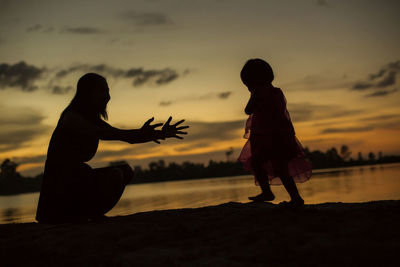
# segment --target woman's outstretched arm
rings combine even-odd
[[[171,138],[184,139],[179,135],[185,135],[188,133],[181,130],[189,128],[189,126],[178,126],[185,121],[181,120],[174,124],[170,124],[172,119],[171,115],[165,123],[158,123],[151,126],[151,122],[153,122],[154,118],[152,118],[145,122],[143,126],[139,129],[135,130],[123,130],[115,128],[111,126],[106,122],[102,121],[105,125],[105,127],[109,127],[114,129],[117,133],[121,134],[121,138],[128,138],[126,139],[117,139],[131,143],[141,143],[151,141],[158,143],[160,143],[159,140],[164,140],[167,138]],[[154,129],[162,125],[163,125],[162,129],[158,130]],[[113,139],[102,139],[105,140],[115,140]]]
[[[104,140],[118,140],[127,142],[131,144],[138,143],[142,143],[146,142],[153,141],[160,144],[159,140],[164,140],[165,137],[161,130],[156,130],[156,128],[161,126],[164,124],[160,123],[150,125],[154,118],[152,118],[147,121],[144,124],[140,129],[131,129],[127,130],[115,128],[104,121],[101,121],[103,130],[100,133],[99,139]]]
[[[151,122],[155,119],[153,118],[149,119],[140,129],[131,129],[127,130],[115,128],[103,120],[99,120],[99,123],[97,124],[87,120],[78,113],[76,112],[68,112],[63,116],[62,126],[66,128],[66,130],[72,133],[78,133],[79,135],[88,136],[94,137],[103,140],[115,140],[124,141],[132,144],[135,143],[142,143],[152,141],[159,143],[158,139],[159,140],[165,139],[164,135],[161,130],[154,129],[164,124],[160,123],[152,125],[151,126]]]
[[[154,118],[147,120],[140,129],[131,129],[127,130],[114,127],[104,121],[99,119],[99,123],[96,124],[87,120],[78,113],[76,112],[69,112],[64,115],[62,123],[66,130],[81,135],[94,137],[103,140],[118,140],[127,142],[131,144],[153,141],[160,144],[159,140],[164,140],[171,137],[183,139],[180,135],[184,135],[188,133],[180,131],[184,129],[189,128],[189,126],[178,126],[185,120],[182,120],[174,124],[170,125],[172,118],[171,116],[161,129],[161,131],[155,128],[162,126],[164,123],[151,124],[154,120]]]

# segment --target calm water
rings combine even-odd
[[[247,197],[259,193],[259,188],[254,185],[254,180],[252,176],[237,176],[220,178],[153,183],[149,184],[129,185],[126,189],[118,205],[106,215],[112,216],[129,214],[146,211],[166,209],[193,208],[230,202],[248,202]],[[316,171],[311,179],[307,182],[299,185],[299,189],[307,204],[329,202],[361,202],[377,200],[400,200],[400,163],[392,164],[332,169]],[[11,196],[0,196],[0,223],[19,222],[32,222],[34,219],[39,193],[34,193]],[[273,186],[272,189],[276,197],[274,204],[289,199],[283,186]]]

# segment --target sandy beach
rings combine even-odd
[[[264,203],[229,203],[202,208],[156,211],[133,214],[128,216],[112,217],[102,222],[95,222],[76,224],[48,225],[32,223],[0,225],[0,253],[2,266],[268,266],[363,266],[398,266],[398,254],[400,247],[400,201],[378,201],[365,203],[328,203],[311,205],[295,210],[279,205]]]

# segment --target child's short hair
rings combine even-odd
[[[251,59],[246,62],[241,71],[240,75],[243,83],[247,86],[249,86],[255,84],[271,83],[274,79],[274,76],[273,71],[270,65],[265,61],[261,59],[257,58],[255,59]]]

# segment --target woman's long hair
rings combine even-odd
[[[98,74],[94,73],[87,73],[78,80],[76,93],[74,97],[69,104],[61,114],[60,118],[62,118],[65,112],[72,110],[76,111],[86,118],[92,121],[97,121],[102,118],[107,120],[108,116],[107,111],[105,106],[103,110],[98,110],[92,105],[90,100],[92,96],[94,89],[106,83],[106,79],[102,76]]]

